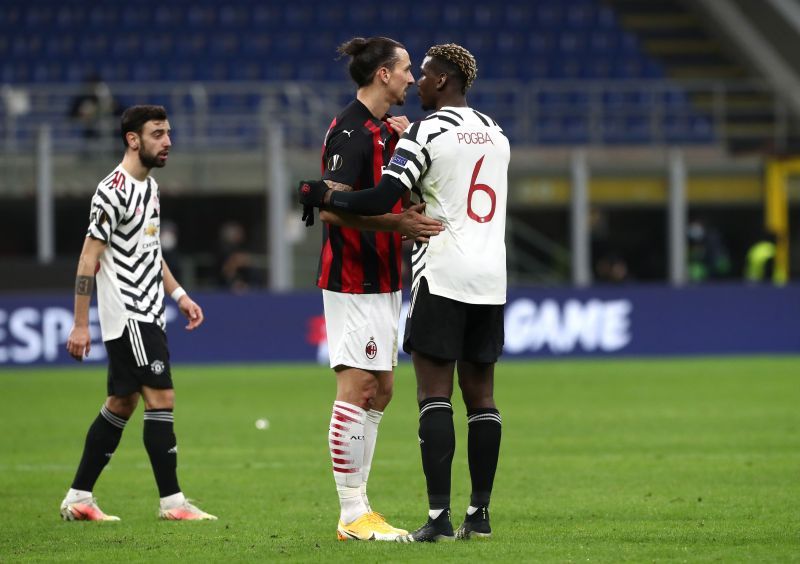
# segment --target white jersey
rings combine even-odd
[[[424,276],[432,294],[467,303],[480,304],[504,304],[506,299],[506,270],[505,233],[507,190],[507,176],[510,153],[509,143],[498,124],[485,115],[467,107],[445,107],[410,126],[404,133],[384,174],[398,178],[412,193],[412,202],[426,201],[425,214],[442,222],[445,228],[443,232],[431,238],[427,245],[416,244],[412,253],[412,289]]]
[[[165,328],[163,276],[160,240],[160,208],[158,186],[150,176],[144,181],[137,181],[120,164],[113,172],[99,183],[91,205],[90,222],[87,236],[103,241],[107,246],[100,259],[100,267],[96,276],[101,331],[104,342],[121,336],[128,320],[156,323]]]

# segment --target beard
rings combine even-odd
[[[146,152],[142,149],[138,153],[141,165],[148,169],[165,167],[167,161],[160,160],[157,153],[155,154]]]

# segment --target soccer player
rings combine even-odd
[[[353,193],[335,192],[317,180],[300,184],[300,203],[362,214],[384,213],[402,193],[410,190],[416,199],[427,202],[426,214],[443,222],[445,230],[426,244],[416,244],[413,253],[412,295],[403,349],[411,353],[416,375],[420,413],[419,438],[429,501],[429,518],[421,528],[397,540],[412,542],[488,537],[491,533],[488,508],[499,454],[502,422],[493,398],[494,367],[504,342],[503,313],[506,296],[505,228],[509,142],[494,119],[468,107],[465,94],[477,75],[476,59],[462,46],[447,44],[429,48],[417,83],[423,108],[437,110],[427,118],[413,124],[403,135],[377,188]],[[472,487],[471,499],[463,523],[454,535],[450,519],[451,466],[455,443],[451,400],[455,368],[467,412],[468,431],[468,458]]]
[[[171,146],[170,126],[165,109],[160,106],[132,106],[122,114],[121,127],[125,151],[123,160],[98,186],[92,201],[89,226],[79,261],[75,289],[74,323],[67,341],[67,350],[74,359],[81,361],[90,353],[89,308],[95,277],[97,281],[99,312],[102,336],[108,355],[107,399],[88,431],[81,460],[71,487],[61,505],[60,511],[64,520],[117,521],[118,517],[105,514],[98,506],[92,492],[95,483],[117,447],[127,422],[137,406],[140,396],[144,398],[144,441],[160,495],[160,518],[170,520],[213,520],[217,518],[189,503],[177,483],[177,444],[173,429],[174,394],[165,329],[164,292],[169,293],[188,320],[187,330],[194,330],[204,322],[203,311],[179,285],[162,258],[159,235],[161,214],[158,185],[149,174],[151,169],[165,167]]]
[[[381,216],[363,217],[342,212],[324,211],[320,217],[325,223],[317,284],[322,290],[331,368],[335,371],[337,385],[328,434],[328,439],[334,479],[340,502],[340,515],[336,536],[341,540],[393,540],[407,531],[391,527],[380,514],[372,510],[367,494],[367,486],[381,418],[392,397],[393,369],[397,362],[397,333],[401,302],[401,234],[410,238],[428,240],[422,233],[437,234],[441,229],[440,223],[421,214],[423,208],[420,204],[403,212],[399,193]],[[414,82],[408,53],[400,43],[385,37],[352,38],[339,47],[339,53],[350,57],[349,72],[357,87],[356,98],[335,117],[325,137],[322,162],[324,185],[342,193],[370,188],[377,184],[402,130],[409,124],[407,118],[386,115],[391,106],[403,104],[407,90]],[[304,209],[304,217],[313,222],[313,210]]]

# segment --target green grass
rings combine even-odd
[[[73,476],[87,428],[103,402],[105,377],[103,368],[2,370],[3,405],[0,414],[0,561],[147,561],[164,560],[229,561],[446,561],[472,558],[481,561],[621,562],[709,561],[800,562],[800,357],[669,360],[501,362],[497,371],[496,392],[504,423],[501,456],[492,504],[492,541],[425,545],[397,545],[390,543],[342,543],[334,540],[338,508],[327,452],[327,427],[335,384],[327,368],[307,365],[176,367],[176,430],[180,444],[179,473],[184,492],[221,519],[212,523],[169,523],[156,520],[157,494],[141,439],[141,408],[130,422],[117,452],[94,491],[105,511],[122,516],[121,523],[63,523],[57,508]],[[417,416],[412,369],[404,364],[398,372],[394,401],[382,423],[370,485],[372,504],[395,524],[412,528],[422,523],[427,507],[416,434]],[[453,520],[458,526],[469,495],[463,403],[454,400],[458,444],[453,471]],[[270,421],[270,429],[258,431],[253,422],[262,416]]]

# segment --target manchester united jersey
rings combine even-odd
[[[143,181],[136,180],[120,165],[99,184],[92,200],[89,226],[87,236],[103,241],[107,246],[100,258],[99,270],[96,275],[100,321],[103,340],[107,341],[121,336],[129,319],[159,324],[164,330],[165,320],[162,257],[160,243],[160,209],[158,184],[150,177]]]
[[[504,304],[506,297],[506,255],[504,242],[507,194],[507,176],[510,153],[509,143],[501,128],[488,116],[466,107],[445,107],[411,126],[403,135],[384,173],[401,181],[412,193],[412,202],[426,201],[425,214],[442,222],[446,229],[424,245],[416,243],[412,255],[412,288],[425,276],[431,293],[467,303],[484,304]]]

